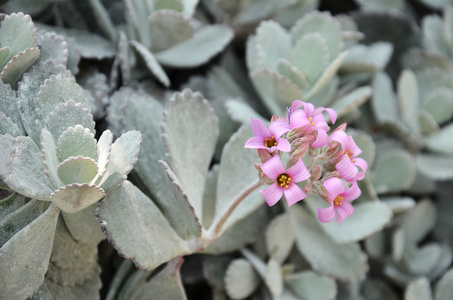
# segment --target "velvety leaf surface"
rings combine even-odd
[[[433,118],[438,124],[442,124],[450,119],[453,113],[453,96],[450,89],[443,87],[430,92],[424,100],[422,106]]]
[[[178,236],[153,202],[134,186],[126,180],[121,186],[107,196],[100,204],[96,212],[96,215],[101,223],[102,230],[106,233],[110,243],[115,247],[121,256],[133,259],[136,265],[142,268],[152,269],[169,260],[175,257],[190,253],[189,245]],[[123,219],[129,220],[126,224]],[[155,243],[156,239],[161,242]]]
[[[12,88],[17,88],[17,83],[20,78],[25,71],[37,60],[40,54],[40,51],[38,47],[29,48],[19,53],[10,60],[6,66],[5,66],[0,74],[0,77],[3,82],[7,84],[11,84]]]
[[[295,241],[295,234],[294,227],[291,221],[291,216],[288,214],[281,214],[272,220],[267,227],[265,235],[266,235],[266,247],[267,251],[270,256],[281,264],[285,261],[289,254],[292,248]]]
[[[403,261],[405,262],[407,269],[410,274],[418,276],[422,276],[431,272],[435,267],[440,258],[441,253],[442,255],[442,250],[440,245],[435,243],[430,243],[425,245],[419,249],[415,249],[409,246],[406,250],[403,256]]]
[[[261,0],[253,0],[237,15],[234,21],[234,24],[238,25],[256,22],[260,20],[265,19],[269,16],[275,13],[279,10],[290,5],[296,2],[293,0],[285,0],[276,2],[271,0],[259,1]]]
[[[184,68],[195,67],[205,63],[225,48],[229,43],[233,37],[233,33],[230,28],[222,25],[211,25],[198,29],[193,36],[193,37],[170,48],[156,53],[157,60],[164,65],[179,68]],[[203,44],[202,48],[198,47]]]
[[[13,121],[2,112],[0,112],[0,134],[4,135],[8,134],[14,137],[20,136],[24,135],[24,132],[17,125],[13,123]]]
[[[260,56],[264,63],[260,67],[266,68],[272,71],[276,71],[277,61],[279,58],[289,59],[290,55],[291,45],[291,40],[289,35],[286,31],[281,25],[274,21],[269,20],[261,22],[259,26],[256,30],[256,46],[260,51]]]
[[[437,284],[435,288],[435,300],[445,300],[450,299],[453,295],[453,271],[451,268],[441,279]]]
[[[0,158],[1,156],[0,165],[0,179],[5,179],[9,173],[11,164],[15,153],[16,147],[16,139],[9,135],[0,135]]]
[[[406,214],[403,220],[403,224],[404,234],[405,240],[410,244],[414,244],[422,240],[433,228],[435,223],[436,217],[436,208],[432,202],[428,200],[425,200],[420,202],[411,210]]]
[[[78,212],[74,213],[68,213],[62,212],[63,217],[66,225],[73,238],[76,240],[86,244],[93,244],[97,245],[101,241],[106,238],[105,234],[102,232],[101,227],[95,216],[95,211],[99,204],[96,203]]]
[[[295,66],[290,62],[284,59],[280,59],[278,60],[277,61],[277,72],[281,75],[286,77],[296,84],[299,88],[299,89],[304,90],[308,88],[309,84],[307,80],[307,76],[300,69]]]
[[[96,163],[93,159],[86,157],[78,156],[76,157],[71,157],[62,162],[58,167],[58,175],[61,180],[65,185],[75,183],[89,183],[95,177],[98,172],[98,168]]]
[[[59,210],[51,204],[46,212],[37,218],[21,230],[16,235],[0,248],[0,267],[2,271],[0,274],[0,292],[2,296],[11,299],[26,298],[31,296],[37,291],[44,280],[44,276],[46,272],[52,248],[52,244],[54,239],[55,228],[59,213]],[[26,286],[22,282],[27,282]]]
[[[22,124],[18,109],[17,108],[17,103],[16,91],[12,90],[11,86],[3,83],[0,83],[0,106],[1,110],[0,111],[2,112],[21,128],[22,128]]]
[[[419,127],[416,116],[418,111],[420,107],[420,103],[418,91],[418,85],[417,80],[414,73],[409,70],[404,70],[399,79],[397,85],[398,93],[398,97],[402,120],[414,133],[419,134]]]
[[[61,187],[64,185],[58,175],[58,166],[60,162],[57,155],[57,148],[54,140],[50,132],[45,129],[41,130],[41,149],[45,167],[46,169],[46,173],[50,181],[55,188]]]
[[[69,127],[59,138],[57,145],[57,153],[58,159],[62,162],[71,157],[81,156],[93,159],[96,159],[97,151],[97,143],[94,137],[89,128],[84,128],[80,125],[76,125],[75,127]]]
[[[68,45],[64,39],[64,36],[58,35],[54,32],[45,32],[41,31],[37,33],[37,40],[40,47],[41,53],[37,61],[38,62],[44,61],[51,60],[55,63],[58,64],[66,65],[68,60]]]
[[[337,117],[341,117],[345,115],[349,112],[361,105],[370,98],[373,92],[372,88],[368,86],[360,87],[355,89],[344,96],[336,100],[334,104],[331,106],[337,113]]]
[[[317,299],[318,300],[327,300],[334,299],[337,292],[337,286],[335,281],[329,277],[321,275],[311,271],[306,271],[298,273],[292,274],[285,278],[285,283],[298,299],[305,300]]]
[[[249,123],[251,118],[255,118],[262,119],[264,122],[264,118],[255,111],[248,105],[242,101],[236,100],[231,99],[226,101],[225,105],[231,118],[237,122],[243,124],[247,124]]]
[[[50,200],[58,207],[64,211],[70,213],[74,213],[79,211],[93,204],[98,201],[106,195],[105,191],[101,188],[95,185],[73,183],[73,184],[62,187],[57,190],[51,195]]]
[[[436,180],[447,180],[453,178],[453,159],[450,155],[428,154],[419,154],[417,157],[417,167],[418,171],[429,178]]]
[[[424,138],[424,141],[427,148],[432,151],[445,154],[453,154],[453,143],[452,139],[453,131],[453,124],[449,124],[443,128],[438,133],[434,133]]]
[[[0,222],[3,222],[3,218],[11,213],[15,211],[25,204],[25,197],[15,193],[12,194],[5,198],[0,200]]]
[[[373,109],[374,114],[376,118],[379,123],[384,123],[388,120],[398,120],[398,113],[399,109],[395,93],[393,91],[392,83],[390,77],[386,73],[380,72],[375,75],[372,86],[374,92],[372,97],[371,102]]]
[[[371,45],[367,46],[360,44],[352,46],[348,49],[349,53],[344,62],[341,68],[342,72],[350,73],[357,72],[375,72],[383,69],[386,65],[391,57],[393,50],[393,45],[389,43],[383,42],[379,42]]]
[[[281,264],[277,261],[272,258],[268,261],[267,265],[266,270],[265,282],[271,293],[274,298],[278,299],[281,295],[283,292],[283,279],[282,268]]]
[[[177,177],[185,194],[187,195],[189,203],[194,207],[196,217],[202,218],[202,202],[205,179],[214,151],[217,138],[219,133],[218,124],[218,120],[213,110],[201,94],[193,92],[189,90],[185,90],[181,93],[176,93],[168,103],[167,108],[164,114],[162,129],[162,136],[167,153],[168,164]]]
[[[318,221],[301,207],[292,207],[290,211],[293,218],[294,226],[296,226],[296,244],[299,251],[306,259],[314,270],[334,277],[346,281],[355,281],[364,277],[368,267],[366,260],[366,255],[360,249],[359,245],[354,243],[348,244],[337,244],[330,236],[323,232]],[[335,248],[335,252],[330,250]]]
[[[421,277],[409,283],[405,291],[404,298],[406,300],[432,300],[432,294],[429,281],[425,277]]]
[[[229,266],[226,272],[225,277],[225,284],[226,290],[229,296],[233,299],[243,299],[249,296],[258,286],[260,282],[258,275],[254,269],[252,264],[245,259],[235,259]]]
[[[219,164],[215,164],[209,171],[206,178],[205,187],[203,195],[202,208],[202,216],[201,218],[202,222],[202,226],[208,229],[212,222],[215,215],[216,197],[217,185],[219,169]]]

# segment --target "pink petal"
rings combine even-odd
[[[354,179],[358,172],[357,168],[352,162],[347,154],[344,154],[340,162],[337,163],[336,168],[340,173],[341,176],[345,179],[349,181],[349,180]]]
[[[323,209],[319,208],[317,208],[318,215],[319,221],[324,223],[328,223],[334,220],[336,215],[333,204],[332,206]]]
[[[276,155],[261,165],[261,167],[265,175],[269,178],[273,180],[277,180],[278,176],[284,173],[286,173],[286,169],[278,155]]]
[[[348,142],[346,146],[347,149],[352,151],[353,152],[353,156],[351,157],[355,157],[361,154],[362,152],[362,151],[357,145],[352,137],[353,136],[348,136]]]
[[[277,144],[276,149],[277,149],[284,152],[290,152],[291,150],[291,146],[288,140],[287,140],[283,138],[279,138],[277,141]]]
[[[310,103],[304,102],[304,110],[308,118],[311,117],[313,117],[315,108],[314,109],[314,105]]]
[[[367,172],[366,171],[368,167],[368,165],[366,161],[362,158],[355,158],[353,161],[354,165],[355,165],[361,168],[363,172]]]
[[[315,148],[319,148],[324,146],[327,144],[328,140],[328,136],[326,132],[322,129],[318,129],[317,132],[318,133],[317,137],[315,141],[311,146]]]
[[[348,144],[348,136],[345,132],[340,130],[341,131],[336,131],[331,134],[330,139],[331,141],[335,141],[340,143],[343,149],[345,149]]]
[[[318,129],[324,129],[326,132],[330,130],[330,128],[327,123],[323,115],[322,114],[318,114],[313,117],[313,121],[315,122],[315,127]]]
[[[334,109],[330,108],[325,108],[325,109],[328,113],[331,119],[332,124],[335,124],[337,118],[337,114]]]
[[[269,206],[272,206],[276,204],[281,198],[283,194],[283,188],[281,188],[275,181],[275,183],[264,189],[260,191]]]
[[[294,183],[291,183],[288,188],[284,188],[283,190],[285,197],[287,201],[288,207],[290,207],[294,204],[303,199],[307,196],[306,195],[301,189],[301,188]]]
[[[290,128],[293,129],[302,127],[307,125],[311,125],[311,123],[309,122],[307,117],[304,111],[302,110],[296,110],[296,111],[292,113],[290,120]]]
[[[277,138],[281,137],[281,136],[289,131],[290,131],[290,127],[288,123],[286,121],[282,120],[279,120],[272,122],[269,127],[269,130],[270,134]]]
[[[301,158],[299,158],[299,160],[291,167],[287,170],[287,174],[291,177],[292,182],[299,182],[303,181],[307,179],[311,176],[310,172],[308,171]]]
[[[324,181],[324,185],[329,194],[330,195],[329,200],[333,201],[337,196],[345,192],[346,188],[344,183],[341,179],[334,177],[333,177]]]
[[[306,103],[300,100],[294,100],[292,104],[292,107],[293,111],[294,111],[299,108],[303,106]]]
[[[344,201],[342,205],[335,206],[335,207],[337,214],[336,219],[339,224],[342,224],[343,221],[353,213],[355,212],[355,211],[354,207],[349,203],[350,202]]]
[[[265,142],[263,137],[251,137],[246,143],[244,147],[245,148],[251,148],[262,149],[267,148],[264,143]]]
[[[270,133],[263,120],[254,118],[251,118],[251,123],[253,131],[256,137],[261,137],[266,138],[271,136]]]
[[[361,195],[361,191],[356,181],[354,181],[351,187],[348,189],[343,193],[342,194],[343,199],[346,201],[352,201],[356,199]]]

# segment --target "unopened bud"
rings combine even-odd
[[[340,131],[345,131],[347,126],[347,125],[346,121],[345,123],[343,123],[336,128],[333,132]]]
[[[309,148],[309,144],[308,143],[304,143],[293,151],[290,156],[288,161],[288,165],[287,167],[289,168],[295,164],[296,164],[298,160],[304,157],[307,153]]]
[[[316,181],[317,181],[321,178],[322,172],[323,169],[321,165],[316,165],[311,171],[311,175],[309,180],[313,182]]]
[[[314,190],[313,189],[311,182],[310,182],[306,184],[304,188],[305,189],[303,189],[306,194],[310,193]]]
[[[262,163],[263,163],[270,159],[273,155],[270,153],[265,149],[257,149],[258,151],[258,155],[261,162]]]
[[[344,154],[340,151],[336,152],[331,158],[325,161],[323,167],[325,172],[331,172],[336,170],[336,166],[341,160]]]
[[[322,185],[318,186],[317,191],[318,195],[326,201],[327,203],[332,204],[332,203],[329,199],[330,195],[325,186],[321,184]]]

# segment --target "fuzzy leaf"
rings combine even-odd
[[[427,49],[432,51],[443,55],[447,57],[451,57],[449,47],[446,42],[444,37],[443,30],[444,23],[441,17],[437,15],[430,15],[423,18],[422,25],[423,32],[424,44]]]
[[[12,137],[9,135],[0,135],[0,158],[1,156],[0,165],[0,180],[1,180],[5,179],[10,171],[11,164],[13,160],[16,149],[16,139]]]
[[[258,286],[260,282],[258,275],[254,269],[251,263],[244,259],[235,259],[229,266],[226,272],[225,277],[225,284],[226,290],[229,296],[233,299],[243,299],[251,295]]]
[[[439,125],[447,121],[452,117],[453,113],[453,99],[452,90],[445,88],[440,88],[433,91],[427,95],[426,99],[423,100],[422,106],[433,118]]]
[[[222,155],[217,186],[216,209],[216,219],[220,216],[234,199],[248,187],[257,180],[256,170],[253,163],[258,162],[256,151],[249,149],[244,150],[243,148],[246,142],[253,134],[250,126],[243,126],[233,135],[225,146]],[[224,231],[240,220],[245,218],[260,207],[264,203],[264,199],[259,191],[255,191],[242,201],[228,219],[224,227]]]
[[[0,268],[2,271],[0,274],[0,293],[3,297],[11,299],[24,299],[33,295],[38,289],[43,282],[52,249],[52,245],[54,238],[55,228],[59,213],[59,209],[50,204],[48,210],[16,234],[5,244],[0,249]],[[21,283],[27,282],[26,286]]]
[[[217,185],[219,169],[219,165],[217,164],[211,168],[207,174],[206,178],[205,187],[203,194],[202,209],[202,218],[201,216],[202,223],[203,228],[209,228],[213,220],[215,214],[216,196]]]
[[[406,213],[403,222],[403,227],[405,239],[408,244],[415,244],[421,241],[433,228],[435,223],[436,217],[436,209],[434,205],[431,201],[425,200],[420,202],[411,210]]]
[[[169,87],[170,83],[170,81],[167,75],[162,67],[156,59],[154,55],[142,44],[136,41],[130,41],[130,45],[134,47],[134,48],[142,57],[148,69],[165,87]]]
[[[7,84],[11,84],[11,86],[15,88],[17,87],[17,83],[24,72],[28,70],[31,65],[37,60],[40,54],[40,50],[37,46],[33,48],[29,48],[19,53],[11,59],[8,63],[3,69],[0,74],[0,77],[3,82]]]
[[[295,3],[295,0],[284,0],[276,2],[277,1],[267,0],[264,1],[260,0],[253,0],[237,15],[234,21],[234,25],[242,25],[259,21],[265,19],[279,10],[290,5]]]
[[[182,282],[180,274],[180,269],[183,262],[183,258],[176,258],[169,261],[163,270],[162,270],[157,274],[148,282],[142,286],[138,290],[131,298],[131,300],[144,300],[149,299],[150,295],[157,295],[163,299],[181,300],[185,300],[187,299],[185,291]]]
[[[57,154],[57,148],[54,140],[50,132],[45,129],[43,129],[41,133],[41,148],[42,154],[44,161],[47,176],[48,176],[50,181],[54,187],[60,187],[64,185],[58,176],[57,170],[60,163]]]
[[[53,135],[54,141],[58,143],[61,135],[71,127],[81,126],[86,129],[88,129],[93,135],[95,132],[95,123],[92,116],[87,108],[83,108],[81,104],[70,100],[65,103],[59,103],[48,116],[47,120],[45,124],[48,131]]]
[[[0,28],[0,47],[8,46],[10,50],[8,56],[4,60],[4,64],[0,66],[0,69],[3,69],[6,64],[15,56],[21,52],[28,48],[33,48],[37,46],[36,37],[36,30],[31,19],[30,15],[25,15],[21,12],[19,13],[14,13],[10,15],[5,17],[1,23]]]
[[[167,153],[168,164],[175,174],[195,211],[195,215],[202,218],[202,201],[205,179],[214,151],[217,138],[219,133],[218,124],[218,120],[214,112],[202,95],[186,89],[181,93],[176,93],[168,103],[167,109],[164,113],[164,119],[162,127],[162,136]],[[185,120],[183,123],[179,120]]]
[[[130,50],[128,41],[126,35],[123,31],[119,31],[118,50],[118,58],[120,63],[121,75],[122,80],[124,85],[126,85],[129,83],[131,76],[131,66],[132,64],[130,56]]]
[[[453,132],[453,124],[449,124],[440,130],[440,132],[432,134],[424,138],[425,145],[429,150],[445,154],[453,154],[453,140],[451,139]]]
[[[67,300],[90,299],[95,299],[99,296],[99,292],[101,288],[102,284],[101,280],[99,276],[94,276],[91,278],[89,278],[80,285],[70,286],[61,286],[60,284],[52,282],[52,281],[46,278],[43,285],[40,289],[40,293],[36,294],[31,300],[52,299],[63,299]],[[98,268],[97,273],[99,274],[102,269]]]
[[[155,9],[156,11],[165,10],[173,10],[177,12],[182,12],[183,10],[183,5],[181,0],[156,0],[155,3]]]
[[[59,138],[57,145],[57,153],[58,159],[62,162],[71,157],[81,156],[96,159],[97,151],[97,146],[94,134],[90,132],[90,129],[84,128],[80,125],[76,125],[75,127],[69,127]]]
[[[102,240],[106,238],[106,237],[102,231],[99,223],[95,217],[95,211],[99,204],[95,203],[94,204],[78,212],[74,213],[68,213],[62,212],[63,217],[66,225],[73,238],[81,243],[88,244],[92,244],[96,245]]]
[[[95,177],[98,172],[98,168],[96,162],[92,159],[88,157],[76,156],[78,157],[71,157],[62,162],[58,167],[58,175],[61,180],[65,185],[75,183],[87,183],[91,181]]]
[[[375,160],[374,169],[371,175],[371,179],[375,188],[378,193],[386,193],[400,191],[409,188],[415,178],[416,172],[416,167],[414,159],[408,152],[401,150],[395,149],[383,154]]]
[[[299,88],[291,81],[287,78],[283,76],[266,69],[257,69],[251,73],[251,78],[256,89],[268,110],[273,114],[278,115],[282,115],[286,106],[290,106],[295,99],[303,99],[303,95]]]
[[[148,20],[150,28],[150,32],[153,51],[159,51],[171,47],[192,37],[195,30],[189,19],[186,19],[182,14],[172,10],[158,10],[149,16]]]
[[[294,227],[292,226],[291,219],[290,215],[286,214],[282,214],[274,218],[271,222],[267,227],[265,235],[266,235],[266,245],[267,251],[270,256],[281,264],[285,261],[289,254],[293,246],[295,240],[295,236]]]
[[[437,284],[435,288],[435,300],[446,300],[450,299],[453,295],[453,271],[451,268],[449,271],[445,273],[445,274]]]
[[[401,114],[403,122],[408,125],[411,130],[417,134],[419,134],[417,113],[420,107],[420,102],[418,92],[418,84],[415,75],[412,71],[408,70],[404,70],[399,78],[398,83],[398,96]]]
[[[231,28],[221,25],[210,25],[197,30],[192,38],[178,44],[166,50],[156,53],[157,60],[164,65],[179,68],[187,68],[199,66],[205,63],[224,49],[229,43],[234,36]],[[203,47],[199,48],[201,44]]]
[[[390,59],[392,55],[393,49],[393,45],[389,43],[385,42],[378,42],[371,45],[367,46],[360,44],[354,45],[348,49],[349,53],[344,62],[341,68],[341,72],[347,73],[364,72],[374,72],[379,71],[385,68]]]
[[[285,283],[290,289],[299,299],[304,300],[309,300],[313,299],[322,300],[327,300],[334,299],[337,291],[337,287],[336,282],[332,279],[326,276],[319,275],[314,272],[310,271],[306,271],[298,273],[292,274],[285,279]]]
[[[23,131],[22,127],[22,123],[17,106],[17,102],[16,91],[12,90],[10,85],[0,82],[0,111],[4,113],[8,117]]]
[[[451,179],[453,178],[453,159],[450,155],[430,154],[419,154],[417,158],[417,167],[418,171],[429,178],[441,181]]]
[[[13,193],[7,197],[0,200],[0,220],[4,219],[3,218],[11,213],[15,212],[17,210],[25,204],[25,197],[15,193]]]
[[[390,207],[394,214],[395,213],[401,213],[406,211],[414,207],[415,207],[416,203],[414,199],[410,197],[402,197],[396,196],[398,197],[381,197],[380,200],[384,203]]]
[[[41,53],[37,61],[39,62],[43,62],[48,60],[52,60],[55,64],[59,64],[66,65],[68,61],[68,46],[66,41],[65,41],[63,36],[58,35],[54,32],[38,32],[37,36],[38,40],[38,43],[40,47]]]
[[[277,63],[278,59],[289,59],[290,55],[291,45],[291,40],[289,35],[286,31],[281,25],[274,21],[269,20],[267,21],[262,21],[259,26],[256,30],[256,46],[259,50],[263,63],[260,67],[266,68],[272,71],[276,71]]]
[[[64,211],[70,213],[74,213],[79,211],[93,204],[103,198],[106,194],[104,190],[95,185],[83,184],[74,183],[58,189],[51,195],[50,200],[58,207]]]
[[[128,181],[125,182],[113,192],[108,195],[99,205],[96,214],[103,230],[106,234],[110,242],[117,250],[121,256],[133,259],[136,265],[142,268],[152,269],[169,260],[175,257],[190,253],[189,245],[179,237],[159,210],[152,201],[133,185]],[[125,218],[129,222],[122,222]],[[157,240],[161,241],[158,243],[154,242]]]
[[[300,90],[304,90],[308,88],[309,84],[307,80],[307,78],[305,74],[290,62],[284,59],[279,59],[277,62],[277,72],[281,75],[286,77],[289,79],[298,86]]]
[[[256,118],[261,119],[265,122],[264,118],[255,111],[248,105],[242,101],[232,99],[226,101],[225,105],[228,111],[228,113],[234,121],[235,121],[242,124],[247,124],[249,123],[251,118]]]
[[[364,86],[355,89],[344,96],[336,100],[331,107],[337,112],[338,118],[345,115],[361,105],[370,98],[373,92],[372,88],[368,86]]]
[[[283,292],[283,280],[282,267],[279,262],[271,258],[268,262],[266,269],[266,271],[265,282],[274,298],[277,299],[280,297]]]
[[[433,118],[428,112],[424,110],[420,110],[418,113],[418,121],[420,126],[420,130],[422,134],[427,134],[438,133],[440,130],[439,126],[437,123]]]
[[[426,277],[421,277],[409,283],[409,284],[406,288],[404,296],[404,300],[432,300],[432,294],[430,284]]]
[[[296,226],[296,244],[298,249],[304,256],[314,270],[318,271],[323,273],[345,281],[355,281],[364,277],[368,267],[366,261],[366,255],[360,249],[359,245],[354,243],[348,244],[338,244],[322,230],[317,220],[306,211],[300,207],[291,207],[291,214],[293,217],[294,226]],[[332,252],[330,249],[336,249]]]
[[[403,255],[403,260],[406,266],[409,273],[417,276],[421,276],[430,273],[435,267],[440,258],[441,252],[442,254],[442,249],[440,245],[435,243],[430,243],[425,245],[419,249],[412,248],[411,246],[408,247]]]
[[[12,136],[13,137],[22,136],[26,134],[20,129],[18,125],[14,124],[13,121],[2,112],[0,112],[0,134],[4,135],[7,134]]]
[[[25,196],[41,200],[49,200],[51,195],[56,190],[47,177],[45,167],[40,149],[35,144],[30,137],[21,137],[16,138],[16,148],[10,171],[4,181],[11,189]]]

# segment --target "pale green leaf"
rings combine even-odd
[[[348,48],[349,53],[344,62],[341,68],[341,72],[347,73],[364,72],[374,72],[379,71],[385,68],[390,59],[392,55],[393,50],[393,46],[391,43],[383,42],[378,42],[367,46],[360,44],[354,45]]]
[[[13,137],[21,136],[25,135],[25,134],[21,128],[17,125],[13,123],[13,121],[2,112],[0,112],[0,134],[5,135],[7,134],[12,136]]]
[[[248,5],[238,14],[234,20],[234,25],[242,25],[259,21],[265,19],[271,15],[275,13],[281,9],[295,3],[295,0],[284,0],[280,1],[266,0],[252,0],[247,3]]]
[[[181,0],[155,0],[155,9],[156,11],[165,10],[173,10],[180,13],[183,11],[183,7],[184,8]]]
[[[101,188],[95,185],[73,183],[75,184],[67,185],[57,190],[51,195],[50,200],[58,207],[62,210],[69,213],[74,213],[79,211],[93,204],[98,201],[106,195],[105,191]]]
[[[99,297],[99,292],[102,286],[101,278],[97,275],[89,278],[79,285],[72,286],[61,286],[60,284],[52,282],[51,280],[47,279],[44,282],[44,286],[43,288],[46,296],[42,296],[43,297],[48,297],[43,299],[63,299],[68,300],[91,299],[95,299]],[[32,300],[42,300],[41,296],[41,295],[38,295],[37,298],[32,298]],[[101,270],[98,266],[97,274],[99,274]]]
[[[50,181],[55,188],[60,187],[64,185],[58,176],[57,170],[60,163],[57,154],[57,148],[54,140],[50,132],[45,129],[43,129],[41,133],[41,149],[46,171],[47,177],[48,175]]]
[[[14,88],[17,88],[17,83],[21,77],[24,72],[28,70],[31,65],[37,60],[40,54],[40,50],[37,46],[33,48],[29,48],[19,53],[11,59],[8,63],[3,69],[0,74],[0,78],[4,83],[9,84]]]
[[[17,145],[16,144],[16,139],[9,135],[0,135],[0,158],[1,156],[0,165],[0,178],[1,180],[5,179],[10,171],[11,164],[13,160]]]
[[[24,299],[31,296],[37,291],[44,280],[44,276],[47,270],[48,265],[53,243],[56,223],[60,211],[51,204],[46,212],[33,221],[20,231],[10,240],[0,248],[0,268],[2,271],[0,274],[0,293],[3,297],[11,299]],[[24,286],[23,282],[27,282]]]
[[[63,36],[62,35],[58,35],[54,32],[46,32],[38,32],[37,36],[38,42],[41,52],[37,61],[38,62],[43,62],[51,59],[54,63],[59,64],[66,65],[68,60],[68,45]]]
[[[266,21],[262,21],[256,30],[256,46],[260,52],[261,58],[263,61],[262,67],[266,68],[272,71],[276,71],[277,67],[277,61],[280,59],[289,59],[290,55],[291,45],[291,40],[289,35],[285,29],[279,24],[271,20]]]
[[[121,186],[107,196],[100,204],[96,212],[98,218],[104,231],[107,235],[111,244],[117,249],[121,256],[133,259],[136,265],[143,268],[152,269],[169,260],[175,257],[190,253],[189,245],[179,237],[159,210],[152,201],[139,190],[129,182],[125,181]],[[123,222],[126,218],[129,222]],[[154,242],[159,239],[159,243]]]
[[[0,82],[0,111],[2,112],[14,122],[21,130],[23,133],[21,118],[17,106],[17,101],[16,92],[10,88],[12,86]]]
[[[202,207],[202,214],[201,218],[202,222],[202,226],[205,228],[209,228],[213,220],[215,215],[216,197],[217,185],[219,169],[219,165],[217,164],[211,168],[207,174],[206,178],[205,187],[203,194]]]
[[[76,125],[75,127],[69,127],[59,138],[57,145],[57,153],[58,159],[62,162],[71,157],[81,156],[86,157],[93,159],[93,160],[97,158],[97,144],[93,134],[89,128],[84,128],[80,125]]]
[[[447,300],[452,298],[453,296],[453,271],[451,268],[449,271],[445,273],[445,274],[437,284],[435,288],[435,300]]]
[[[384,10],[403,10],[404,8],[404,0],[383,0],[385,1],[379,0],[358,0],[357,2],[361,4],[365,9]]]
[[[254,269],[251,263],[244,259],[237,259],[232,261],[227,270],[225,276],[225,284],[226,290],[229,296],[233,299],[243,299],[251,295],[258,286],[260,282],[259,276]]]
[[[139,53],[145,62],[146,65],[148,69],[165,87],[169,87],[170,83],[170,81],[167,75],[162,67],[156,59],[153,53],[147,49],[144,45],[136,41],[130,41],[130,45]]]
[[[404,300],[432,300],[432,294],[430,284],[426,277],[421,277],[411,282],[410,282],[406,288],[404,296]]]
[[[435,243],[431,243],[424,245],[421,249],[412,248],[410,245],[405,251],[402,258],[409,273],[410,274],[418,276],[422,276],[427,274],[433,271],[437,264],[439,260],[442,253],[442,249],[440,245]]]
[[[447,57],[451,57],[451,51],[448,45],[445,40],[443,32],[444,23],[441,17],[437,15],[430,15],[424,17],[422,21],[423,37],[424,46],[429,50],[443,55]]]
[[[256,36],[252,35],[249,35],[249,36],[246,43],[246,64],[249,71],[251,72],[259,68],[263,68],[264,66],[264,60],[262,51],[259,51],[257,45],[257,40]]]
[[[449,155],[431,154],[419,154],[417,157],[417,167],[418,171],[429,178],[436,180],[440,180],[441,181],[451,179],[453,178],[453,157]]]
[[[451,90],[444,87],[435,90],[428,94],[424,100],[422,104],[423,109],[425,109],[433,118],[439,125],[447,121],[452,118],[453,112],[453,96]]]
[[[232,99],[226,101],[225,105],[231,118],[235,121],[242,124],[247,124],[250,122],[251,118],[261,119],[265,122],[264,118],[255,111],[248,105],[242,101]]]
[[[424,138],[424,141],[427,148],[432,151],[445,154],[453,154],[453,139],[451,138],[453,134],[453,124],[449,124],[440,130],[440,132],[429,135]]]
[[[81,243],[97,245],[100,241],[106,238],[105,234],[102,232],[101,227],[95,216],[95,211],[99,204],[96,203],[78,212],[74,213],[68,213],[62,212],[63,217],[66,225],[73,238]]]
[[[420,128],[421,133],[425,135],[428,134],[438,133],[440,130],[438,123],[435,121],[431,114],[430,114],[425,110],[420,110],[418,113],[418,120]]]
[[[284,59],[279,59],[277,62],[277,72],[281,75],[286,77],[289,79],[298,86],[300,90],[304,90],[308,88],[309,84],[307,80],[307,78],[305,74],[290,62]]]
[[[416,135],[420,135],[417,115],[420,108],[420,101],[418,91],[418,86],[417,79],[412,71],[408,70],[404,70],[400,76],[397,83],[398,96],[399,104],[402,120]]]
[[[420,202],[412,209],[406,213],[403,220],[403,224],[404,234],[406,241],[410,244],[414,244],[420,242],[433,228],[435,224],[436,218],[436,208],[432,202],[427,200],[425,200]]]
[[[282,267],[280,263],[272,258],[268,261],[267,265],[266,270],[265,282],[274,298],[277,299],[280,297],[283,292],[283,280]]]
[[[188,68],[198,66],[203,64],[222,51],[229,43],[233,37],[232,29],[223,25],[210,25],[197,30],[193,37],[170,48],[156,53],[157,60],[164,65],[179,68]],[[203,44],[203,48],[199,46]]]
[[[381,197],[380,199],[382,203],[384,203],[389,206],[393,213],[401,213],[406,211],[414,207],[415,207],[416,203],[414,199],[410,197],[402,197],[396,196],[398,197]]]
[[[107,168],[107,167],[111,153],[112,148],[113,136],[112,132],[109,130],[107,130],[102,133],[97,143],[97,165],[99,169],[98,170],[98,176],[103,176]]]
[[[310,271],[306,271],[298,273],[292,274],[285,278],[285,283],[296,296],[301,300],[310,300],[314,299],[321,300],[327,300],[334,299],[337,292],[337,286],[335,281],[327,276],[319,275],[314,272]]]
[[[290,215],[286,214],[281,214],[272,220],[267,227],[265,235],[266,235],[266,246],[268,254],[274,259],[280,263],[284,262],[288,256],[293,246],[295,239],[295,235],[294,228]]]
[[[76,156],[78,157],[71,157],[62,162],[58,167],[57,171],[60,179],[65,185],[76,183],[88,183],[96,176],[98,172],[98,168],[96,162],[92,159],[88,157]]]
[[[92,13],[96,19],[97,23],[102,31],[112,42],[116,42],[118,38],[118,33],[114,24],[112,20],[109,15],[109,13],[100,0],[89,0],[88,3],[92,9]]]
[[[197,6],[199,2],[199,0],[181,0],[183,4],[184,8],[183,10],[183,14],[188,18],[192,17],[194,14]]]
[[[25,197],[15,193],[12,193],[12,194],[0,200],[0,220],[1,220],[6,216],[15,211],[25,204]]]
[[[337,117],[341,117],[352,111],[353,109],[358,107],[368,100],[371,96],[373,92],[372,88],[368,86],[364,86],[357,88],[345,95],[335,101],[331,107],[337,112]]]

